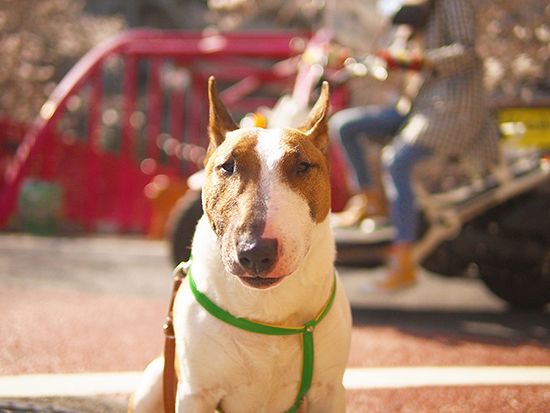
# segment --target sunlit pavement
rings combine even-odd
[[[161,352],[163,338],[162,331],[171,285],[171,264],[168,258],[168,246],[163,242],[119,237],[49,238],[3,234],[0,238],[0,402],[59,403],[69,411],[123,411],[126,398],[135,386],[145,365]],[[353,307],[355,322],[349,366],[344,382],[348,390],[348,412],[436,411],[467,412],[547,412],[550,404],[550,317],[548,313],[512,313],[504,303],[487,291],[478,280],[446,278],[424,272],[418,285],[405,291],[387,296],[368,294],[364,286],[384,270],[340,269]]]

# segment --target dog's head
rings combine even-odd
[[[203,189],[203,206],[211,227],[216,235],[224,266],[228,272],[238,277],[244,284],[254,288],[264,289],[276,285],[285,277],[295,272],[310,248],[313,228],[327,219],[330,209],[330,190],[327,123],[326,118],[329,99],[328,83],[323,84],[322,93],[303,125],[297,129],[285,129],[239,128],[218,95],[214,78],[209,78],[210,117],[209,130],[210,143],[205,161],[206,177]]]

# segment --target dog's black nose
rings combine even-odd
[[[242,268],[246,271],[260,276],[270,271],[274,266],[277,259],[277,239],[265,239],[253,240],[247,239],[240,241],[237,245],[239,262]]]

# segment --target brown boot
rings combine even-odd
[[[377,190],[372,191],[368,191],[367,194],[368,201],[367,210],[367,217],[364,218],[379,216],[384,217],[388,215],[386,200],[385,195]]]
[[[385,199],[377,190],[366,190],[351,197],[347,202],[342,212],[337,213],[333,213],[331,217],[333,226],[345,228],[348,227],[354,227],[360,224],[366,218],[374,216],[382,216],[386,215]]]
[[[388,274],[385,278],[376,282],[374,287],[381,292],[390,292],[414,285],[417,281],[416,269],[414,260],[412,256],[412,245],[407,243],[408,244],[397,244],[390,247],[387,257]]]

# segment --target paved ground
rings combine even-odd
[[[0,396],[0,412],[9,402],[21,406],[52,406],[59,410],[75,412],[124,412],[130,386],[150,360],[161,352],[163,338],[161,328],[166,314],[171,285],[171,266],[164,242],[114,237],[62,239],[0,234]],[[349,412],[550,412],[550,313],[521,313],[510,311],[505,304],[485,290],[478,280],[444,278],[425,273],[421,284],[405,292],[388,296],[375,296],[364,291],[364,285],[377,271],[341,269],[354,309],[354,324],[352,349],[346,381]],[[39,395],[48,385],[57,388],[57,398]],[[72,393],[67,390],[69,383],[79,388]],[[100,389],[103,395],[94,395],[93,388]]]

